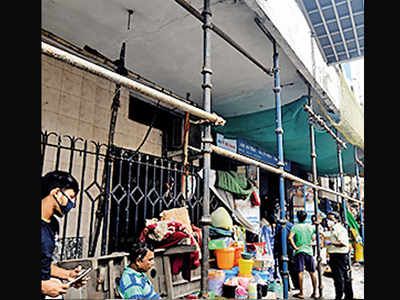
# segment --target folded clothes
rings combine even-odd
[[[215,227],[214,227],[210,225],[209,227],[209,231],[210,237],[232,237],[233,233],[232,234],[232,230],[226,230],[221,228]]]

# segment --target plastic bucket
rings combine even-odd
[[[229,247],[224,249],[219,249],[215,250],[216,257],[217,263],[218,268],[223,269],[232,269],[232,268],[234,265],[234,258],[235,250],[233,247]]]
[[[268,286],[267,284],[263,285],[265,284],[257,284],[257,298],[260,299],[266,297],[268,293]]]
[[[224,284],[223,287],[223,297],[232,299],[233,298],[235,297],[235,290],[237,286],[238,285],[234,286]]]
[[[213,292],[215,296],[222,296],[224,280],[225,279],[225,275],[224,271],[220,270],[216,270],[212,269],[214,270],[209,270],[208,275],[208,290],[210,293]]]
[[[363,248],[362,244],[358,243],[356,243],[355,248],[355,261],[358,262],[364,262],[363,249]]]
[[[244,250],[244,247],[235,247],[234,263],[234,266],[238,266],[239,257],[240,259],[241,257],[241,252],[245,251]]]
[[[238,273],[239,272],[238,267],[234,267],[231,269],[224,269],[225,275],[225,279],[233,277],[236,277]]]
[[[251,274],[243,274],[239,273],[237,276],[237,277],[248,278],[252,279],[255,277]]]
[[[266,282],[268,282],[270,278],[270,273],[267,271],[261,271],[253,270],[252,273],[255,277],[257,277],[256,274],[260,278]]]
[[[238,261],[239,267],[239,273],[242,274],[251,274],[254,261],[250,259],[247,260],[242,258],[239,258],[239,263]]]

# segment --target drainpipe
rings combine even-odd
[[[309,124],[310,144],[312,169],[313,183],[318,186],[317,173],[317,165],[316,160],[317,156],[315,146],[315,138],[314,125],[311,117],[309,114]],[[318,222],[315,226],[316,233],[317,251],[317,264],[319,293],[319,297],[322,298],[323,292],[322,274],[321,267],[321,261],[322,261],[320,253],[321,252],[320,247],[320,237],[319,226]],[[314,196],[314,210],[318,220],[319,213],[318,202],[318,190],[314,188],[313,190]],[[312,108],[311,88],[308,84],[308,106]]]
[[[359,176],[359,170],[358,157],[357,148],[358,147],[354,146],[354,151],[355,169],[356,177],[357,193],[357,197],[360,201],[361,199],[360,187]],[[360,218],[360,222],[361,236],[364,243],[364,223],[363,212],[362,203],[359,204]]]
[[[279,60],[278,62],[279,55],[276,48],[276,43],[273,39],[273,63],[274,85],[273,91],[275,96],[276,116],[276,127],[275,132],[277,136],[278,154],[278,158],[279,160],[277,164],[280,170],[283,172],[284,168],[283,145],[283,132],[281,116],[280,84],[279,79]],[[281,173],[279,179],[280,201],[281,214],[282,234],[281,233],[282,241],[282,254],[283,268],[282,272],[283,280],[283,285],[284,299],[288,299],[288,267],[287,244],[287,233],[285,229],[287,220],[286,220],[285,197],[285,193],[284,178],[283,173]]]
[[[210,123],[206,123],[203,128],[202,136],[203,150],[204,151],[203,158],[203,214],[200,221],[203,230],[202,247],[201,276],[201,292],[202,296],[208,298],[208,287],[209,251],[208,247],[209,231],[209,225],[211,224],[210,211],[209,213],[210,195],[209,182],[211,162],[211,148],[210,146],[213,141],[211,135],[211,127]],[[211,111],[211,92],[212,88],[211,79],[212,72],[211,67],[211,46],[210,42],[211,24],[211,17],[210,0],[204,0],[204,8],[202,14],[204,20],[203,23],[203,69],[202,67],[203,82],[202,86],[203,92],[203,109],[210,114]]]

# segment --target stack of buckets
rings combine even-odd
[[[238,266],[240,262],[241,256],[241,252],[245,251],[244,250],[244,246],[238,246],[236,247],[229,247],[221,249],[216,249],[215,251],[217,264],[218,268],[228,270],[232,269],[234,266]],[[251,274],[251,269],[250,272]]]
[[[231,269],[234,274],[232,269],[236,266],[238,266],[239,272],[236,277],[249,278],[248,293],[245,297],[238,296],[234,287],[227,286],[224,290],[228,292],[228,287],[229,288],[229,294],[236,299],[257,299],[257,283],[253,279],[252,271],[254,263],[255,263],[253,259],[250,258],[253,256],[248,253],[244,252],[244,246],[240,247],[230,247],[215,250],[217,264],[218,268],[226,271]],[[233,290],[230,289],[233,288]]]
[[[251,255],[250,258],[247,253],[243,252],[244,248],[242,247],[228,247],[221,249],[216,249],[216,259],[218,268],[223,269],[231,269],[235,266],[239,265],[239,272],[238,276],[243,277],[252,278],[252,269],[255,261],[251,259]]]
[[[239,271],[239,277],[243,277],[252,278],[252,270],[254,263],[254,261],[249,257],[245,257],[246,253],[242,253],[242,257],[238,259]]]

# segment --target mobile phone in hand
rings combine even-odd
[[[86,270],[82,270],[80,274],[75,278],[72,280],[66,283],[69,285],[70,288],[74,283],[81,281],[92,269],[91,267]]]

